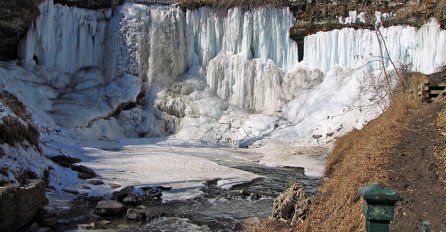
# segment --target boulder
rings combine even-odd
[[[94,177],[95,175],[96,177],[96,173],[90,168],[83,165],[76,164],[72,164],[74,165],[71,165],[71,169],[74,171],[76,171],[80,173],[84,173]]]
[[[101,180],[97,179],[91,179],[86,182],[92,185],[102,185],[105,183]]]
[[[124,208],[124,205],[116,201],[112,200],[101,200],[103,201],[99,201],[95,209],[95,213],[102,216],[115,216],[119,215],[123,212]]]
[[[48,201],[45,196],[45,182],[42,180],[27,180],[23,186],[19,187],[0,187],[0,231],[15,231],[23,227],[35,217],[38,211],[46,205]]]
[[[254,201],[255,200],[259,200],[261,197],[262,196],[258,193],[251,193],[250,195],[250,199]]]
[[[92,175],[87,173],[78,172],[78,178],[81,179],[85,180],[94,178],[95,176],[96,175]]]
[[[305,219],[308,213],[311,201],[306,195],[303,187],[296,183],[287,189],[287,190],[274,200],[273,205],[273,212],[272,216],[277,219],[282,220],[286,220],[292,225],[296,225],[300,223],[304,219]]]
[[[121,201],[128,195],[134,192],[134,187],[132,186],[128,186],[118,191],[113,192],[112,195],[112,199],[115,200]]]
[[[161,190],[152,188],[148,188],[150,189],[145,190],[143,195],[142,198],[142,203],[145,204],[152,205],[150,204],[155,204],[161,201],[162,194]]]
[[[139,194],[135,193],[131,193],[127,195],[122,201],[124,203],[130,205],[137,205],[142,203],[142,200]]]
[[[69,167],[73,164],[81,162],[81,160],[77,158],[71,157],[64,155],[59,155],[57,156],[49,157],[52,161],[60,165],[60,166],[68,168]]]
[[[121,187],[121,185],[120,184],[112,183],[108,185],[111,187],[109,188],[115,189]]]
[[[261,138],[255,136],[253,137],[249,137],[243,140],[239,143],[239,147],[242,148],[247,148]]]
[[[68,188],[65,188],[61,190],[68,193],[75,194],[76,195],[80,193],[79,190],[75,189]]]
[[[145,220],[146,216],[144,211],[139,209],[133,209],[131,208],[127,210],[126,218],[133,220]]]

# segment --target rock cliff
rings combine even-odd
[[[2,42],[0,45],[0,61],[16,59],[17,57],[17,46],[20,39],[26,32],[35,18],[39,15],[39,5],[43,0],[0,0],[0,39]],[[119,4],[123,2],[122,0],[54,0],[54,2],[66,5],[97,10],[98,9],[107,8],[113,5]]]
[[[23,36],[32,22],[39,14],[38,4],[40,3],[40,0],[0,0],[0,40],[2,41],[0,44],[0,60],[4,60],[13,59],[17,57],[17,44],[21,36]]]

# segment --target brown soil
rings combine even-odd
[[[359,187],[373,183],[378,183],[387,184],[388,180],[387,164],[388,164],[388,156],[391,152],[393,148],[397,147],[407,121],[407,115],[410,115],[413,110],[419,107],[413,95],[402,93],[392,99],[391,106],[383,115],[372,121],[361,130],[355,130],[342,137],[337,140],[335,148],[328,158],[325,173],[325,180],[320,189],[320,192],[311,206],[308,218],[301,224],[297,226],[296,231],[365,231],[365,221],[362,212],[362,202],[358,193]]]
[[[440,112],[446,105],[437,103],[427,105],[414,115],[411,118],[407,127],[404,131],[399,144],[389,157],[389,185],[401,195],[403,199],[398,205],[395,220],[392,226],[392,231],[421,231],[421,225],[423,221],[428,221],[431,225],[432,231],[446,231],[446,193],[443,185],[438,176],[438,161],[435,155],[445,144],[445,139],[440,135],[436,125],[436,121]]]

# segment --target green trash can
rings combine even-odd
[[[401,197],[397,195],[395,191],[389,188],[376,184],[372,184],[360,188],[359,192],[365,202],[363,208],[363,213],[366,218],[366,232],[390,232],[390,222],[394,219],[395,205],[397,202],[401,200]]]

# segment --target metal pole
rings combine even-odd
[[[401,200],[394,190],[381,186],[377,184],[372,184],[360,188],[359,192],[364,200],[363,213],[366,218],[366,232],[390,232],[390,223],[394,218],[395,205],[397,201]]]

